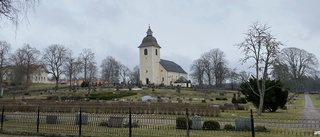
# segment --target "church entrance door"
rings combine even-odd
[[[149,80],[150,79],[146,78],[146,84],[149,84]]]

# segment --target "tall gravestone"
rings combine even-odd
[[[201,127],[201,117],[196,115],[197,116],[192,117],[192,129],[199,130],[203,129]]]
[[[49,124],[58,124],[58,116],[54,115],[47,115],[46,118],[46,123]]]
[[[237,130],[246,131],[251,130],[251,119],[249,118],[236,118],[235,121],[235,130]]]
[[[82,125],[87,125],[88,123],[88,114],[84,113],[82,113],[81,116]],[[76,114],[76,120],[75,121],[77,125],[80,123],[80,114]]]
[[[122,127],[123,123],[123,117],[110,117],[109,120],[109,127]]]

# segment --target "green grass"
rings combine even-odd
[[[310,97],[314,105],[315,106],[319,108],[320,108],[320,100],[318,99],[316,99],[316,97],[320,98],[320,95],[318,94],[309,94]]]

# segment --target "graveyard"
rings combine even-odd
[[[228,136],[248,135],[250,128],[244,131],[237,129],[239,123],[247,123],[240,126],[248,127],[250,117],[250,111],[252,108],[256,126],[261,125],[263,130],[266,126],[266,132],[257,132],[256,135],[267,136],[276,136],[283,132],[282,136],[288,136],[294,133],[300,133],[296,136],[303,134],[308,135],[314,132],[314,128],[304,128],[303,121],[304,94],[289,94],[291,99],[287,104],[285,110],[280,109],[276,112],[264,112],[262,116],[257,117],[255,108],[250,102],[244,103],[232,103],[232,97],[239,98],[245,97],[237,91],[188,88],[181,88],[179,93],[176,88],[168,87],[159,87],[153,88],[147,87],[139,88],[134,86],[131,90],[111,87],[107,87],[91,89],[89,98],[88,88],[83,88],[79,87],[75,90],[71,90],[66,86],[56,91],[47,87],[44,90],[35,86],[33,91],[27,94],[18,92],[14,95],[5,93],[0,103],[4,108],[6,117],[3,123],[5,131],[12,131],[32,133],[39,131],[43,134],[51,134],[61,132],[67,135],[77,135],[80,124],[82,128],[83,135],[89,135],[94,134],[90,131],[95,131],[94,135],[99,136],[104,136],[106,131],[108,135],[117,136],[122,133],[125,137],[128,133],[128,126],[129,114],[132,115],[133,134],[138,135],[144,135],[175,136],[184,135],[186,130],[177,128],[177,122],[180,117],[185,117],[187,112],[190,122],[190,134],[193,136],[208,136],[224,134]],[[206,121],[218,121],[219,125],[218,129],[212,128],[208,129],[204,128]],[[316,99],[320,95],[310,95],[314,104],[318,105],[320,101]],[[35,121],[38,116],[39,121],[38,128],[36,124],[29,124]],[[103,99],[103,95],[115,97],[111,98]],[[81,119],[82,123],[79,124],[81,110],[82,114]],[[19,120],[15,119],[19,117]],[[167,131],[173,131],[168,133]]]

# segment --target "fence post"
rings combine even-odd
[[[252,137],[255,137],[254,125],[254,121],[252,111],[252,109],[250,109],[251,117],[251,125]]]
[[[132,133],[132,130],[131,127],[132,129],[131,124],[132,124],[131,121],[132,121],[131,118],[131,106],[129,109],[129,137],[131,137]]]
[[[186,108],[186,125],[187,133],[187,137],[189,137],[189,129],[188,116],[188,108]]]
[[[4,115],[4,105],[2,108],[1,122],[1,133],[3,131],[3,127]]]
[[[81,107],[80,107],[79,120],[79,137],[81,137],[81,133],[82,119],[82,114]]]
[[[37,133],[39,133],[39,125],[40,121],[39,123],[40,120],[39,116],[40,110],[38,105],[38,107],[37,120]]]

